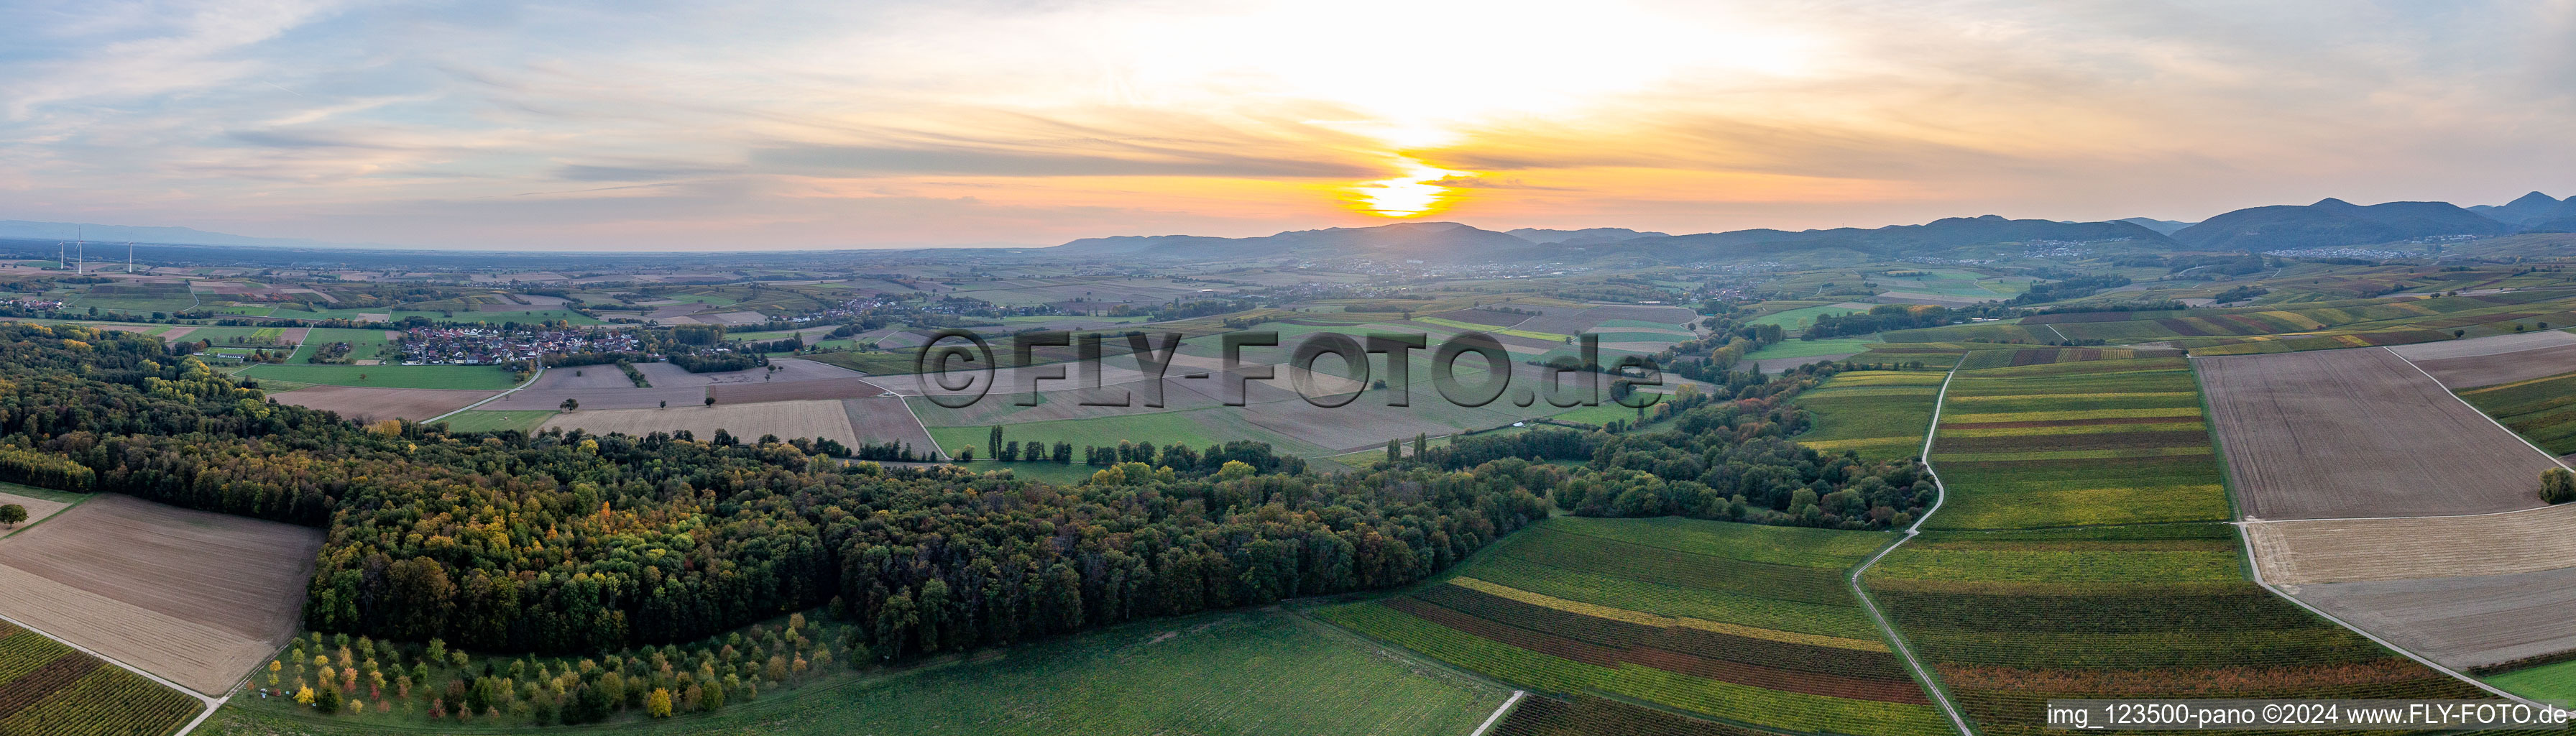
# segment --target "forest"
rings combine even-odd
[[[906,470],[827,457],[811,442],[726,442],[572,432],[465,434],[398,421],[359,426],[334,415],[268,401],[254,383],[226,378],[153,338],[68,326],[0,325],[0,471],[13,479],[61,488],[119,492],[178,505],[326,528],[305,611],[309,629],[414,642],[436,638],[473,650],[575,653],[695,640],[791,612],[824,607],[878,658],[897,659],[1170,615],[1416,583],[1548,512],[1549,502],[1582,516],[1674,515],[1841,528],[1889,528],[1919,514],[1930,495],[1914,464],[1823,455],[1785,440],[1808,422],[1791,397],[1833,374],[1828,364],[1773,375],[1730,374],[1722,396],[1687,391],[1652,409],[1649,429],[1617,434],[1553,430],[1464,439],[1364,473],[1302,473],[1261,446],[1086,452],[1109,468],[1084,485],[1058,486],[946,465]]]
[[[1585,461],[1574,467],[1538,466],[1521,474],[1525,486],[1552,496],[1559,508],[1584,516],[1641,517],[1673,515],[1754,523],[1849,529],[1883,529],[1910,524],[1936,496],[1933,485],[1912,459],[1866,463],[1855,454],[1827,455],[1787,440],[1811,426],[1811,415],[1790,400],[1840,371],[1839,364],[1821,363],[1794,368],[1763,380],[1741,371],[1730,376],[1734,401],[1720,403],[1691,389],[1653,407],[1652,431],[1609,433],[1550,428],[1512,434],[1467,437],[1417,453],[1417,462],[1447,469],[1475,468],[1479,475],[1520,468],[1520,459]]]
[[[456,434],[401,421],[360,426],[333,415],[268,401],[254,383],[233,381],[147,337],[72,326],[0,325],[0,454],[22,478],[69,481],[87,469],[89,487],[190,507],[322,527],[328,535],[305,609],[310,629],[413,641],[432,638],[487,651],[581,652],[696,639],[788,612],[823,606],[858,625],[874,656],[891,659],[1194,611],[1413,583],[1548,512],[1544,502],[1506,473],[1458,473],[1419,465],[1348,475],[1263,474],[1246,462],[1193,478],[1122,463],[1110,483],[1063,487],[952,468],[901,470],[810,455],[789,442],[719,444],[654,435]]]

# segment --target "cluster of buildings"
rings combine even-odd
[[[451,327],[410,328],[397,344],[404,364],[498,364],[535,359],[551,354],[634,351],[640,345],[633,331],[597,329],[527,329],[511,330],[493,327]]]

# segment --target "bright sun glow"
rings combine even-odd
[[[1348,189],[1356,209],[1374,215],[1397,218],[1418,216],[1442,210],[1455,198],[1455,189],[1436,182],[1454,177],[1467,176],[1473,173],[1438,168],[1408,158],[1405,175],[1392,178],[1358,183]]]
[[[1805,74],[1820,52],[1818,39],[1752,18],[1675,15],[1641,3],[1611,0],[1576,11],[1542,0],[1434,0],[1391,4],[1366,0],[1312,0],[1298,3],[1199,6],[1148,22],[1099,27],[1093,56],[1111,70],[1120,103],[1146,105],[1222,105],[1258,100],[1300,111],[1299,123],[1350,135],[1362,147],[1401,157],[1402,176],[1339,186],[1357,211],[1388,217],[1412,217],[1444,209],[1458,193],[1434,181],[1471,172],[1447,171],[1403,153],[1455,145],[1501,124],[1584,114],[1614,98],[1658,90],[1674,79],[1726,79],[1750,83]]]

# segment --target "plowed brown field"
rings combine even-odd
[[[293,634],[322,533],[315,529],[178,508],[118,495],[102,495],[23,533],[0,541],[0,613],[203,693],[218,695],[270,655]]]
[[[2557,464],[2451,395],[2442,386],[2384,348],[2202,358],[2196,362],[2245,517],[2265,520],[2475,514],[2538,507],[2538,475]]]

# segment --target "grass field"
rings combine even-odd
[[[263,345],[282,344],[284,328],[236,327],[193,327],[179,339],[193,342],[203,340],[218,346],[242,344],[249,345]]]
[[[347,357],[352,360],[372,359],[385,360],[394,358],[391,342],[385,335],[386,331],[375,329],[311,328],[300,347],[289,359],[290,363],[300,364],[316,350],[323,346],[345,342],[352,346]]]
[[[299,363],[259,365],[246,368],[236,375],[265,380],[274,379],[308,384],[397,388],[465,389],[484,390],[506,389],[517,385],[512,373],[496,366],[450,365],[378,365],[368,366],[300,364]]]
[[[1778,312],[1753,319],[1750,323],[1765,325],[1778,325],[1793,335],[1801,331],[1820,316],[1839,316],[1861,312],[1867,310],[1827,305],[1817,305]]]
[[[1640,410],[1605,401],[1597,406],[1571,408],[1548,416],[1551,419],[1597,425],[1604,425],[1613,420],[1625,421],[1633,425],[1639,424]],[[1653,409],[1650,405],[1645,411],[1646,416],[1651,417]]]
[[[1815,414],[1814,426],[1795,441],[1828,454],[1857,451],[1866,459],[1893,459],[1918,457],[1925,437],[1931,428],[1936,398],[1945,373],[1929,372],[1855,371],[1837,374],[1822,385],[1796,396],[1797,405]]]
[[[2508,428],[2554,455],[2576,454],[2576,372],[2560,375],[2462,391],[2457,394],[2482,412],[2504,424]]]
[[[2181,357],[2056,363],[1960,372],[1951,385],[1932,452],[1950,495],[1932,527],[1950,529],[1999,529],[2101,524],[2226,520],[2231,517],[2220,464],[2211,443],[2196,382]]]
[[[1807,732],[1914,734],[1944,732],[1946,724],[1843,583],[1842,572],[1896,537],[1892,534],[1745,525],[1682,519],[1609,520],[1566,517],[1551,519],[1508,537],[1443,578],[1396,597],[1318,608],[1317,617],[1438,660],[1545,694],[1612,696],[1728,722]]]
[[[2484,679],[2490,684],[2521,696],[2538,700],[2559,701],[2576,700],[2576,661],[2562,662],[2520,669],[2489,676]]]
[[[1274,610],[1224,613],[1134,624],[1029,645],[976,653],[964,659],[888,673],[852,674],[740,703],[710,714],[575,727],[439,727],[435,733],[618,734],[649,736],[742,735],[811,736],[945,734],[1100,734],[1313,734],[1319,736],[1453,736],[1470,733],[1509,693],[1469,677],[1395,658],[1346,633]],[[382,727],[312,714],[282,702],[237,698],[197,732],[217,736],[411,736],[432,731],[418,727]]]
[[[0,622],[0,734],[56,736],[157,736],[174,730],[203,709],[198,701],[139,675],[108,664],[33,632]]]
[[[549,418],[558,413],[550,410],[518,411],[469,410],[450,416],[444,420],[451,432],[487,432],[513,430],[524,432],[533,432]]]

